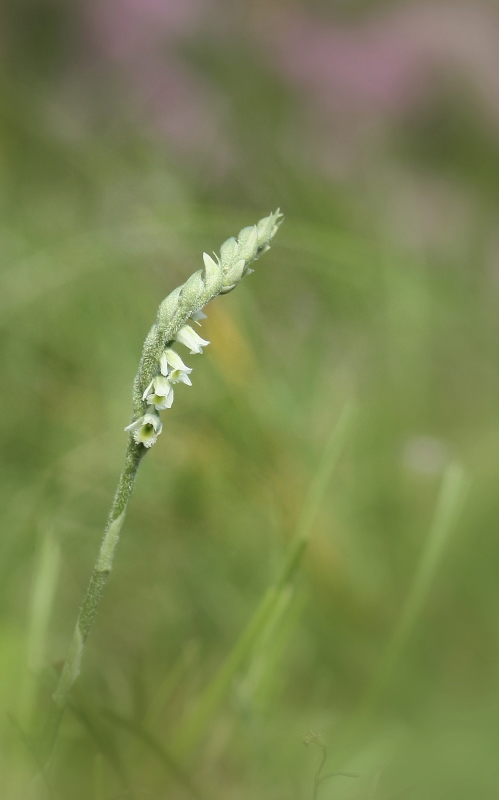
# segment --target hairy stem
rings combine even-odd
[[[193,352],[202,352],[201,345],[210,344],[199,338],[186,322],[216,296],[231,291],[249,271],[249,265],[267,251],[280,223],[281,214],[279,210],[255,224],[240,231],[237,240],[232,237],[222,245],[219,258],[213,259],[205,253],[203,257],[205,267],[191,275],[184,284],[169,294],[159,306],[157,317],[145,340],[133,391],[133,422],[125,430],[131,430],[123,467],[94,569],[78,617],[66,660],[56,689],[41,749],[43,759],[50,759],[71,688],[79,674],[83,650],[110,571],[140,461],[147,450],[156,440],[162,429],[158,411],[168,406],[155,403],[154,395],[148,395],[152,380],[161,378],[164,382],[170,373],[162,373],[161,358],[163,351],[175,341],[184,342]]]
[[[53,698],[53,702],[42,745],[44,759],[50,759],[57,737],[60,724],[68,699],[71,688],[79,674],[81,661],[86,640],[90,631],[107,579],[112,568],[113,559],[117,547],[129,500],[132,493],[138,468],[146,449],[143,445],[136,444],[133,438],[129,436],[124,465],[118,484],[111,508],[96,562],[80,610],[69,649]]]

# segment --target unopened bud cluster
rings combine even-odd
[[[245,275],[251,273],[250,264],[269,249],[270,243],[280,224],[281,215],[278,211],[261,220],[255,225],[244,228],[236,238],[230,238],[222,245],[219,257],[215,255],[215,259],[204,252],[204,269],[197,271],[184,284],[173,291],[160,305],[157,318],[145,341],[138,373],[134,385],[134,421],[124,429],[132,434],[134,442],[148,448],[154,444],[162,429],[159,411],[170,408],[174,398],[174,385],[181,382],[191,386],[190,374],[193,370],[184,364],[179,354],[172,348],[176,342],[188,348],[191,354],[201,353],[209,343],[194,330],[189,323],[193,321],[200,325],[200,320],[207,317],[201,310],[212,298],[233,290]]]

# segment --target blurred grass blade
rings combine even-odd
[[[245,674],[238,683],[237,689],[238,701],[243,703],[246,708],[254,708],[257,703],[261,706],[265,694],[271,693],[271,689],[283,650],[297,622],[304,603],[294,603],[294,613],[289,613],[294,597],[293,587],[288,584],[280,593],[279,599],[256,645],[252,650],[250,662]]]
[[[31,729],[35,709],[38,678],[39,672],[44,663],[45,643],[60,571],[60,548],[54,537],[53,531],[48,527],[40,533],[41,541],[38,560],[33,578],[29,617],[29,630],[27,640],[27,671],[20,697],[20,707],[19,711],[21,723],[27,730]]]
[[[352,403],[348,403],[344,409],[337,424],[334,428],[327,443],[317,471],[313,479],[297,526],[296,535],[297,539],[307,540],[322,502],[334,469],[342,452],[352,428],[356,412],[356,408]]]
[[[99,753],[94,757],[93,774],[93,788],[94,800],[105,800],[105,788],[104,765],[105,767],[104,759],[101,753]]]
[[[130,791],[131,787],[128,771],[128,765],[126,759],[122,757],[117,743],[108,729],[103,726],[99,711],[87,700],[80,700],[78,702],[72,701],[69,705],[70,710],[86,730],[94,744],[97,753],[101,754],[112,768],[123,789]]]
[[[266,593],[232,650],[201,696],[194,712],[181,729],[172,744],[174,755],[181,760],[188,756],[204,734],[209,723],[230,687],[233,679],[266,629],[280,601],[282,593],[293,576],[300,562],[318,512],[328,486],[332,473],[350,433],[355,413],[353,405],[349,403],[344,409],[329,439],[317,471],[313,479],[298,522],[294,539],[276,582]]]
[[[469,480],[463,468],[459,463],[454,462],[449,464],[444,473],[433,520],[426,543],[398,621],[395,627],[378,670],[349,728],[344,740],[344,746],[348,747],[370,718],[392,675],[395,668],[421,614],[450,537],[458,519],[469,488]]]
[[[412,632],[422,610],[451,534],[461,511],[467,492],[469,482],[461,465],[454,462],[449,465],[444,474],[435,513],[426,544],[399,619],[384,657],[381,671],[378,679],[377,694],[381,692]]]
[[[194,640],[186,643],[179,656],[165,677],[149,704],[144,719],[144,726],[147,728],[153,728],[159,720],[163,713],[168,702],[188,672],[196,662],[198,658],[198,643]]]
[[[179,760],[185,758],[196,745],[204,733],[212,717],[218,708],[231,684],[232,680],[242,665],[271,616],[276,604],[279,600],[283,577],[286,572],[286,582],[294,572],[290,565],[297,565],[303,548],[299,549],[295,546],[276,585],[268,590],[231,652],[202,695],[193,714],[187,721],[172,744],[173,751]]]
[[[375,800],[378,786],[381,776],[385,768],[386,764],[383,760],[378,766],[370,784],[368,797],[367,800]]]
[[[36,800],[41,796],[49,797],[52,800],[57,800],[52,786],[46,773],[43,769],[43,766],[38,757],[36,750],[31,741],[26,735],[15,718],[8,711],[6,717],[15,729],[22,743],[29,758],[36,770],[36,774],[32,777],[30,787],[30,797]]]
[[[153,752],[171,774],[174,775],[178,782],[185,787],[196,800],[206,800],[205,795],[198,788],[194,786],[190,778],[187,774],[178,764],[176,760],[166,748],[151,734],[141,726],[135,722],[131,721],[109,709],[102,710],[106,717],[114,723],[127,730],[143,742],[151,752]]]

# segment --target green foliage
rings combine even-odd
[[[20,51],[23,77],[2,77],[0,96],[0,189],[2,252],[0,287],[2,438],[0,580],[0,795],[11,800],[39,797],[106,800],[123,797],[294,800],[309,797],[319,756],[302,748],[303,732],[320,730],[330,747],[327,771],[361,773],[359,780],[336,779],[321,786],[320,796],[349,800],[443,797],[492,799],[497,796],[498,537],[499,349],[496,206],[497,139],[478,115],[458,136],[452,124],[436,137],[431,115],[417,127],[396,124],[372,144],[358,172],[337,178],[312,156],[321,128],[252,48],[205,39],[182,52],[184,61],[223,97],[228,151],[215,156],[180,152],[125,116],[108,85],[101,90],[107,100],[79,123],[64,106],[59,70],[42,46],[44,68],[39,75]],[[201,250],[210,251],[263,210],[280,205],[287,219],[265,265],[222,302],[210,306],[203,333],[212,342],[195,373],[195,389],[163,415],[164,431],[141,468],[114,569],[86,647],[85,661],[45,784],[32,784],[39,767],[33,742],[41,733],[120,469],[132,383],[144,336],[160,299],[198,268]],[[325,443],[352,406],[356,416],[327,463]],[[296,534],[308,539],[296,561]]]

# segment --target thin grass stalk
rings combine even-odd
[[[303,598],[298,602],[292,603],[295,598],[295,587],[289,583],[280,594],[279,600],[265,628],[252,651],[247,669],[240,677],[238,684],[238,692],[239,702],[243,703],[248,707],[262,702],[279,664],[284,649],[294,629],[303,609]]]
[[[121,754],[118,743],[111,733],[108,726],[102,724],[101,714],[89,698],[80,696],[75,700],[72,696],[68,702],[68,708],[83,730],[84,729],[96,752],[102,755],[106,764],[120,785],[121,791],[132,792],[129,760]],[[79,695],[78,691],[74,691],[73,695]]]
[[[165,707],[167,703],[184,678],[188,671],[192,666],[197,655],[197,645],[191,641],[181,652],[150,701],[144,717],[144,727],[147,729],[154,728],[163,715]]]
[[[404,603],[397,623],[385,652],[379,672],[369,694],[368,705],[375,704],[383,692],[410,638],[423,609],[452,532],[455,528],[467,494],[469,483],[462,466],[454,462],[447,467],[444,473],[434,516],[427,540],[407,596]]]
[[[468,492],[470,482],[461,464],[453,462],[448,465],[444,473],[433,519],[426,542],[399,617],[386,648],[379,667],[375,674],[343,739],[344,750],[348,749],[361,731],[369,722],[389,682],[420,617],[452,533],[458,520]]]
[[[45,645],[60,569],[60,548],[48,523],[42,521],[39,532],[40,542],[38,556],[34,571],[30,601],[29,622],[29,627],[27,639],[27,670],[20,697],[19,716],[21,723],[25,730],[31,730],[33,721],[40,670],[43,666]]]
[[[157,738],[138,723],[131,721],[109,709],[104,709],[103,713],[109,720],[132,734],[146,746],[164,766],[169,774],[173,775],[180,785],[184,787],[195,800],[207,800],[206,793],[195,785],[187,773],[180,767],[175,759],[171,754]]]
[[[40,757],[30,738],[25,734],[18,721],[13,715],[7,712],[6,717],[15,730],[32,764],[35,769],[35,773],[30,782],[29,791],[29,797],[38,799],[43,793],[43,797],[48,797],[52,800],[56,800],[56,796],[48,776],[44,770]]]
[[[311,485],[296,527],[294,539],[277,579],[272,587],[268,589],[228,656],[200,697],[195,710],[177,734],[172,745],[173,752],[178,759],[185,759],[201,739],[212,717],[222,702],[235,676],[264,632],[278,605],[282,594],[293,577],[299,565],[334,469],[341,454],[350,433],[355,413],[354,407],[349,403],[344,409],[332,432]]]
[[[99,753],[94,757],[93,770],[93,800],[105,800],[105,763],[103,755]]]
[[[356,778],[360,777],[359,773],[343,772],[332,772],[325,775],[321,775],[328,757],[328,746],[323,736],[316,731],[310,729],[308,733],[303,738],[303,743],[307,746],[312,743],[319,747],[321,751],[321,760],[317,769],[314,775],[312,791],[312,800],[317,800],[319,793],[320,786],[328,780],[334,777],[345,777]]]
[[[328,755],[328,750],[326,746],[321,748],[322,754],[321,760],[317,770],[314,776],[312,796],[312,800],[317,800],[320,786],[321,784],[321,780],[320,778],[323,767],[324,768]]]

